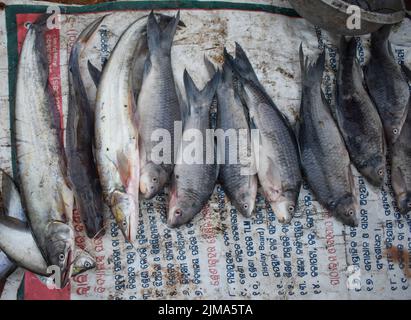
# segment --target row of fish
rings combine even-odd
[[[207,203],[217,182],[221,184],[232,204],[247,218],[253,214],[259,181],[262,192],[281,223],[289,223],[297,209],[300,190],[304,176],[320,203],[342,222],[351,226],[357,226],[358,198],[355,190],[351,162],[371,184],[380,188],[385,178],[387,144],[392,152],[392,183],[401,213],[409,212],[411,202],[410,142],[411,134],[410,95],[407,82],[389,49],[389,28],[384,28],[371,36],[371,61],[366,65],[364,86],[362,71],[356,59],[356,41],[341,39],[337,91],[337,107],[335,120],[321,89],[325,60],[325,52],[311,65],[305,57],[301,46],[302,92],[300,120],[295,132],[258,79],[244,50],[236,43],[235,58],[224,49],[224,63],[220,70],[205,58],[210,80],[200,90],[186,70],[183,75],[185,96],[177,88],[172,70],[171,49],[176,30],[186,27],[177,16],[171,17],[151,12],[132,23],[122,34],[101,71],[86,59],[87,46],[106,17],[93,21],[79,36],[71,51],[69,62],[69,101],[65,145],[61,119],[48,81],[48,64],[44,41],[47,16],[42,17],[29,27],[20,56],[16,88],[15,125],[18,180],[24,204],[19,206],[19,196],[5,202],[9,215],[26,212],[29,225],[4,214],[0,220],[0,247],[11,261],[1,272],[9,273],[15,264],[39,274],[48,274],[47,267],[53,265],[60,267],[62,284],[67,283],[76,264],[80,270],[93,266],[92,258],[75,255],[72,212],[74,207],[80,212],[89,237],[98,237],[104,233],[104,207],[109,209],[127,240],[133,242],[136,238],[140,197],[151,199],[170,183],[167,223],[170,227],[177,227],[190,221]],[[235,130],[237,138],[244,129],[246,143],[233,152],[227,143],[221,149],[209,129]],[[159,142],[152,139],[158,129],[169,132],[171,148],[164,148],[160,157],[171,161],[152,159]],[[213,153],[204,152],[202,163],[188,163],[175,160],[182,158],[187,147],[208,151],[207,143],[211,142]],[[193,129],[198,130],[206,140],[185,141],[174,128],[181,120],[183,137]],[[98,93],[94,96],[85,84],[87,76],[92,78]],[[252,143],[252,130],[258,131],[258,146]],[[214,124],[209,113],[217,108],[217,120]],[[26,239],[17,244],[16,236]],[[226,159],[219,165],[217,158]],[[28,249],[33,256],[25,255]],[[2,193],[7,195],[7,185]],[[244,162],[242,157],[252,160]]]

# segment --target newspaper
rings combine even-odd
[[[126,243],[110,213],[106,212],[106,234],[101,239],[87,239],[79,214],[75,212],[76,247],[88,251],[96,258],[97,268],[72,278],[70,286],[60,298],[69,299],[340,299],[411,299],[410,277],[411,215],[401,216],[396,206],[389,177],[381,190],[372,187],[353,169],[360,202],[360,225],[356,228],[344,226],[320,206],[306,184],[302,188],[299,200],[299,208],[290,225],[281,225],[259,191],[254,217],[247,219],[240,215],[227,199],[222,188],[218,185],[205,208],[187,225],[174,230],[166,227],[168,188],[152,200],[140,202],[137,243],[135,247]],[[273,0],[257,4],[218,2],[181,2],[181,20],[187,25],[176,33],[172,50],[173,71],[178,87],[183,88],[182,81],[183,69],[187,69],[200,87],[209,76],[203,62],[204,54],[217,64],[221,63],[223,47],[233,53],[235,42],[240,43],[248,55],[260,80],[281,111],[294,124],[299,113],[301,92],[301,82],[298,49],[302,41],[307,55],[313,57],[324,47],[327,53],[327,65],[323,83],[323,89],[332,106],[335,102],[335,83],[338,58],[338,38],[316,28],[293,11],[286,2]],[[88,52],[88,57],[97,67],[108,57],[120,35],[131,22],[148,13],[152,8],[165,14],[174,15],[178,6],[161,2],[148,8],[146,3],[133,2],[79,7],[63,6],[61,27],[50,33],[47,41],[55,94],[62,114],[66,116],[68,101],[67,65],[70,49],[79,33],[96,18],[110,12]],[[8,82],[3,85],[9,92],[1,91],[1,112],[13,106],[13,92],[18,49],[24,39],[26,21],[33,21],[47,6],[28,5],[6,7],[7,49],[1,44],[0,66],[4,66],[8,57]],[[411,21],[407,19],[394,29],[391,39],[396,59],[411,66]],[[23,299],[38,298],[47,290],[35,276],[25,271]],[[14,299],[24,271],[19,269],[7,282],[2,299]],[[368,60],[369,35],[359,38],[360,45],[359,56],[362,63]],[[9,137],[10,122],[1,122],[2,137]],[[0,163],[9,163],[13,158],[3,152]]]

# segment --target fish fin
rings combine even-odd
[[[186,118],[189,112],[188,104],[187,103],[186,99],[184,99],[183,95],[179,86],[176,83],[176,92],[180,107],[181,114],[181,118],[183,121],[183,128],[184,126],[184,121]]]
[[[19,230],[25,230],[29,229],[29,227],[28,223],[20,220],[14,217],[8,216],[0,216],[0,224],[8,226],[11,226]]]
[[[221,75],[218,70],[211,79],[207,83],[204,88],[200,91],[196,86],[186,69],[184,72],[184,82],[190,114],[193,111],[192,108],[199,107],[205,107],[209,108],[215,95],[216,90],[218,85],[220,81]]]
[[[2,205],[4,210],[4,214],[26,222],[26,216],[24,211],[20,194],[16,184],[12,178],[5,171],[0,169],[2,174],[2,181],[1,198],[3,202]]]
[[[392,176],[392,183],[394,190],[396,190],[397,193],[399,189],[401,192],[405,192],[406,190],[406,183],[403,172],[402,171],[399,167],[395,167],[397,168],[393,168],[391,176]]]
[[[211,61],[205,54],[204,57],[204,62],[208,73],[211,78],[215,73],[217,70],[217,69],[213,63]]]
[[[88,60],[87,67],[88,65],[88,70],[93,81],[97,88],[100,82],[102,71],[101,71],[90,62],[90,60]]]
[[[143,79],[149,74],[152,64],[149,56],[148,56],[145,62],[144,67],[143,75]]]
[[[411,69],[404,64],[406,63],[402,63],[401,66],[402,69],[404,73],[408,79],[408,81],[411,81]]]
[[[393,25],[387,24],[385,25],[376,31],[371,34],[371,40],[372,42],[379,41],[384,41],[388,40],[389,37],[391,32],[392,26]]]
[[[93,35],[98,28],[101,23],[110,13],[96,19],[83,30],[80,34],[77,40],[78,42],[87,43]]]
[[[234,60],[233,66],[237,73],[244,79],[252,82],[259,86],[261,86],[259,81],[251,64],[245,52],[240,45],[236,42],[235,44],[236,46],[235,50],[236,56]]]
[[[175,18],[174,16],[162,32],[161,29],[155,18],[153,10],[148,17],[147,28],[147,35],[148,47],[151,54],[154,54],[159,51],[162,52],[170,52],[173,40],[180,18],[180,12],[179,10]]]
[[[120,176],[120,178],[124,187],[125,187],[128,185],[128,181],[130,177],[131,172],[130,167],[129,161],[126,156],[125,154],[120,151],[118,152],[117,153],[117,158],[118,168]]]

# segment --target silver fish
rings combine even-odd
[[[68,113],[66,131],[66,150],[68,174],[75,197],[75,204],[85,225],[87,235],[91,238],[97,235],[103,235],[103,216],[104,204],[102,194],[102,189],[98,177],[97,168],[94,161],[93,151],[94,123],[94,102],[95,98],[89,96],[84,85],[84,78],[89,69],[87,62],[82,57],[88,41],[92,38],[105,17],[104,16],[95,20],[85,29],[80,34],[72,48],[69,61],[69,85],[70,91]]]
[[[225,163],[219,166],[219,179],[224,190],[232,203],[240,213],[246,217],[250,217],[254,211],[257,191],[257,174],[245,174],[242,169],[251,170],[251,164],[244,161],[242,152],[251,153],[251,145],[250,136],[247,136],[247,144],[241,147],[247,150],[240,150],[239,138],[240,136],[240,130],[250,131],[248,116],[239,96],[234,87],[237,80],[234,77],[233,71],[229,63],[227,62],[223,64],[222,80],[217,89],[217,100],[218,104],[217,111],[217,129],[222,129],[227,134],[234,131],[236,136],[237,146],[235,153],[230,149],[230,142],[224,144],[224,159]],[[232,162],[234,157],[236,164]]]
[[[171,59],[171,48],[174,36],[179,20],[179,11],[174,19],[162,31],[152,11],[148,17],[147,26],[147,37],[149,52],[149,56],[146,61],[142,86],[138,101],[137,115],[138,129],[140,136],[139,144],[140,152],[140,165],[141,169],[140,180],[140,192],[144,198],[149,199],[155,196],[163,187],[168,180],[173,169],[174,131],[174,123],[181,120],[181,113],[172,70]],[[153,149],[157,148],[158,141],[152,141],[154,135],[158,130],[162,130],[170,135],[171,142],[165,141],[166,146],[162,151],[162,159],[156,159]]]
[[[49,16],[45,15],[40,17],[38,21],[30,26],[23,44],[18,65],[15,113],[16,148],[18,176],[28,218],[34,237],[47,264],[58,266],[61,271],[61,283],[66,284],[70,278],[72,255],[74,244],[74,232],[69,224],[72,220],[73,200],[73,194],[67,183],[66,168],[63,146],[63,140],[61,122],[48,78],[48,65],[45,42],[46,22]]]
[[[168,227],[177,227],[190,221],[205,205],[213,192],[218,173],[218,168],[214,157],[210,158],[214,153],[213,134],[209,129],[211,129],[210,114],[210,109],[220,78],[220,74],[218,71],[202,90],[198,89],[185,69],[184,76],[184,83],[186,91],[188,112],[185,116],[184,120],[183,140],[178,151],[177,159],[179,159],[175,166],[172,178],[167,221]],[[200,154],[201,161],[193,160],[193,164],[183,155],[187,152],[186,148],[191,148]],[[196,137],[191,141],[190,131],[201,132],[201,137]],[[190,141],[185,141],[185,139],[190,139]]]
[[[353,179],[349,155],[336,123],[333,118],[322,91],[321,86],[325,60],[325,51],[320,55],[315,64],[311,65],[304,58],[301,44],[300,51],[300,58],[302,73],[302,98],[300,115],[299,140],[302,168],[309,184],[321,205],[325,207],[338,219],[350,226],[358,226],[357,214],[358,210],[358,203],[355,196]]]
[[[238,43],[236,43],[236,57],[234,61],[227,53],[225,58],[231,62],[235,71],[240,75],[239,79],[242,87],[241,94],[248,109],[251,123],[251,128],[258,129],[260,134],[259,161],[257,174],[265,196],[267,200],[271,205],[274,212],[279,222],[284,223],[289,223],[294,215],[297,208],[297,203],[302,182],[297,143],[295,135],[288,121],[268,95],[258,79],[244,51]]]
[[[356,58],[356,42],[354,37],[347,43],[344,37],[342,37],[340,48],[340,61],[337,79],[337,101],[336,116],[338,124],[351,158],[354,164],[362,175],[372,184],[377,187],[381,187],[382,183],[384,182],[386,158],[386,146],[384,134],[384,129],[377,110],[363,85],[361,68]]]
[[[400,67],[395,60],[388,40],[392,25],[386,25],[371,35],[371,57],[365,69],[365,79],[370,94],[378,110],[383,124],[388,145],[392,145],[398,138],[407,115],[407,108],[410,98],[410,94],[408,86]]]
[[[396,142],[392,147],[391,173],[392,185],[396,196],[397,204],[401,213],[406,214],[411,211],[411,101],[408,106],[408,114],[400,135]],[[404,70],[411,81],[411,71],[404,66]]]

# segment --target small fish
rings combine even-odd
[[[325,52],[322,53],[314,64],[308,66],[308,61],[304,57],[301,44],[300,49],[300,60],[302,72],[302,96],[299,131],[298,137],[303,171],[311,188],[321,205],[327,208],[334,216],[345,224],[354,227],[358,225],[358,204],[354,190],[354,183],[350,163],[349,155],[336,123],[333,118],[321,88],[321,84],[325,61]]]
[[[246,217],[251,217],[253,210],[254,212],[257,190],[257,174],[247,174],[246,170],[251,170],[251,164],[242,160],[245,160],[243,152],[247,154],[251,153],[251,144],[249,122],[247,113],[237,92],[234,87],[237,80],[229,63],[225,62],[223,66],[222,79],[220,84],[217,89],[217,100],[218,104],[217,111],[217,129],[224,130],[225,134],[235,133],[236,141],[237,142],[235,150],[230,149],[231,145],[233,141],[229,139],[229,143],[224,142],[224,159],[225,163],[219,166],[219,179],[225,192],[232,203],[239,212]],[[248,132],[247,143],[244,147],[239,144],[240,130]],[[243,148],[241,151],[240,146]]]
[[[410,94],[408,86],[400,67],[395,60],[390,44],[388,40],[392,25],[386,25],[371,35],[371,57],[365,68],[365,79],[368,90],[376,106],[383,124],[388,145],[392,145],[399,137],[404,123],[407,116],[407,109],[410,98]]]
[[[67,167],[69,179],[75,196],[75,204],[85,225],[87,235],[91,238],[97,235],[103,236],[103,216],[104,204],[102,194],[102,189],[98,177],[97,168],[94,161],[93,151],[94,129],[94,105],[95,97],[89,96],[84,84],[84,79],[89,71],[89,66],[86,60],[82,58],[88,42],[94,35],[105,17],[104,16],[94,21],[82,31],[72,48],[69,61],[69,87],[70,91],[68,113],[66,131],[66,145]]]
[[[141,91],[138,97],[137,120],[138,124],[140,156],[140,165],[141,169],[140,178],[140,191],[144,199],[148,199],[152,198],[161,191],[173,171],[174,129],[175,122],[181,120],[181,112],[172,69],[171,60],[171,49],[173,40],[179,21],[179,11],[176,17],[172,19],[166,27],[162,30],[156,20],[153,12],[151,12],[148,18],[147,25],[147,38],[149,51],[149,55],[145,63],[144,74]],[[154,154],[159,141],[152,141],[157,131],[161,130],[169,135],[171,141],[165,141],[165,146],[162,150],[161,154]],[[157,156],[159,159],[153,158]]]
[[[249,112],[249,116],[251,124],[250,127],[259,130],[260,136],[260,144],[258,152],[259,162],[257,174],[265,196],[280,223],[289,223],[297,210],[297,203],[302,182],[297,142],[295,135],[288,121],[268,95],[258,79],[244,51],[238,43],[236,43],[236,57],[234,60],[226,53],[225,58],[230,62],[233,68],[239,75],[241,94]]]
[[[177,227],[190,221],[194,216],[200,212],[207,202],[213,192],[218,173],[218,167],[214,159],[208,159],[210,150],[210,147],[207,142],[214,142],[213,133],[206,129],[211,129],[210,109],[220,78],[220,72],[215,73],[213,77],[202,90],[198,89],[185,69],[184,76],[184,83],[187,97],[188,111],[184,120],[183,139],[181,146],[178,152],[177,159],[181,159],[181,163],[177,162],[174,169],[171,186],[167,224],[170,227]],[[189,163],[185,156],[187,149],[201,153],[198,162],[193,160],[193,163]],[[189,134],[193,130],[202,133],[200,137],[194,136],[194,140],[185,141],[184,137]]]
[[[392,184],[396,197],[398,207],[400,211],[404,215],[411,211],[411,101],[408,107],[408,114],[402,130],[400,136],[392,148],[392,153],[391,174]],[[404,66],[404,70],[411,81],[411,71]]]
[[[347,43],[344,36],[341,38],[340,53],[340,62],[337,79],[337,101],[336,116],[338,124],[351,158],[354,164],[362,175],[373,185],[380,188],[384,181],[386,158],[386,146],[383,126],[377,110],[363,85],[361,68],[356,58],[356,42],[354,37]]]
[[[30,226],[37,244],[47,264],[58,266],[61,271],[61,283],[66,284],[70,278],[74,245],[74,233],[71,226],[74,196],[67,182],[67,172],[65,155],[63,145],[63,131],[61,127],[61,121],[48,77],[49,65],[47,58],[45,39],[45,34],[47,30],[46,21],[50,15],[42,15],[35,23],[30,25],[24,41],[19,59],[17,74],[15,114],[15,135],[18,177]]]

